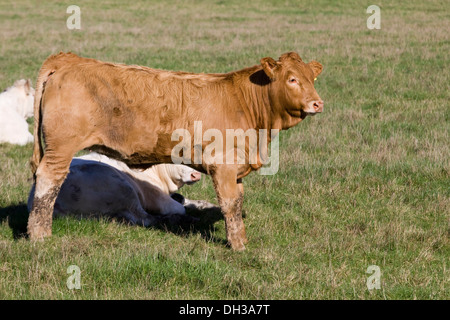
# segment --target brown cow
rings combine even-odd
[[[147,167],[153,164],[172,162],[172,150],[179,141],[173,141],[172,134],[176,129],[185,129],[194,136],[194,122],[201,121],[203,130],[214,129],[224,133],[228,129],[267,129],[287,129],[297,124],[309,114],[322,112],[323,104],[314,87],[314,79],[322,72],[322,65],[314,61],[305,64],[296,52],[284,53],[277,62],[271,58],[263,58],[260,65],[224,74],[198,74],[157,70],[146,67],[107,63],[92,59],[83,58],[71,53],[62,53],[51,56],[45,61],[38,75],[34,109],[35,123],[34,134],[35,142],[31,164],[36,183],[36,190],[28,224],[28,233],[31,239],[39,239],[51,235],[52,215],[55,199],[68,172],[71,160],[77,151],[88,148],[125,162],[131,167]],[[247,242],[242,215],[243,187],[241,178],[263,166],[259,154],[257,162],[234,163],[204,161],[187,164],[193,168],[211,175],[220,206],[224,217],[228,242],[234,250],[244,250]],[[239,147],[233,141],[236,151],[248,155],[249,146]],[[197,147],[206,148],[207,142],[198,143],[191,148],[191,157]],[[41,141],[41,130],[45,141],[45,155]],[[218,151],[215,158],[223,156]]]

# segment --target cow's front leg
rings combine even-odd
[[[240,251],[245,250],[245,244],[248,242],[246,236],[245,229],[242,217],[243,191],[242,182],[237,180],[237,170],[236,166],[230,165],[216,165],[210,172],[212,176],[214,186],[225,222],[226,231],[228,244],[235,250]]]

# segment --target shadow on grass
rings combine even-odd
[[[163,221],[155,226],[149,227],[172,233],[184,237],[195,234],[200,234],[202,238],[208,241],[224,245],[227,243],[226,239],[221,239],[214,236],[216,229],[214,225],[218,220],[223,220],[223,216],[219,207],[212,207],[214,208],[200,209],[186,208],[187,217],[192,217],[197,221],[193,221],[190,219],[182,219],[177,223],[166,223]],[[26,204],[16,204],[4,208],[0,208],[0,223],[7,220],[9,226],[12,230],[13,238],[16,240],[24,238],[28,238],[27,231],[27,225],[29,214]]]
[[[193,222],[189,220],[176,223],[161,223],[156,226],[151,226],[154,228],[175,234],[184,237],[195,234],[200,234],[202,238],[207,241],[225,245],[227,244],[226,239],[216,238],[214,235],[216,229],[214,225],[218,220],[223,220],[223,216],[220,207],[212,207],[214,208],[200,209],[186,208],[187,217],[192,217],[198,221]]]
[[[27,238],[27,225],[29,213],[26,204],[18,204],[3,208],[0,208],[0,224],[7,219],[9,227],[12,229],[13,235],[15,240],[23,238]]]

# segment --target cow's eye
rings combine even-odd
[[[297,83],[297,80],[294,78],[290,78],[289,81],[291,83]]]

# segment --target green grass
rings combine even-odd
[[[318,60],[324,65],[324,71],[316,83],[316,89],[325,102],[325,111],[280,134],[280,171],[274,176],[249,175],[244,181],[245,192],[244,213],[249,242],[246,252],[236,253],[225,247],[225,231],[223,219],[217,211],[191,212],[202,220],[190,229],[139,228],[102,220],[55,219],[52,238],[42,243],[32,243],[23,237],[27,216],[25,204],[32,181],[28,163],[32,147],[0,144],[0,299],[450,299],[450,260],[449,73],[450,42],[448,32],[450,7],[446,2],[412,0],[405,4],[381,1],[381,30],[367,30],[366,25],[368,3],[363,1],[243,1],[137,1],[125,4],[115,1],[91,3],[80,1],[82,30],[70,31],[65,26],[67,4],[55,3],[37,4],[22,0],[0,6],[0,88],[5,88],[21,77],[35,80],[40,66],[48,55],[61,51],[72,51],[80,55],[110,61],[145,65],[157,68],[201,72],[225,72],[253,65],[266,56],[277,57],[287,51],[298,51],[305,61]],[[180,190],[188,198],[216,201],[210,178],[205,176],[200,183]],[[81,271],[81,290],[70,290],[66,287],[67,267],[77,264]],[[368,265],[378,265],[381,270],[381,289],[369,291],[366,286]]]

